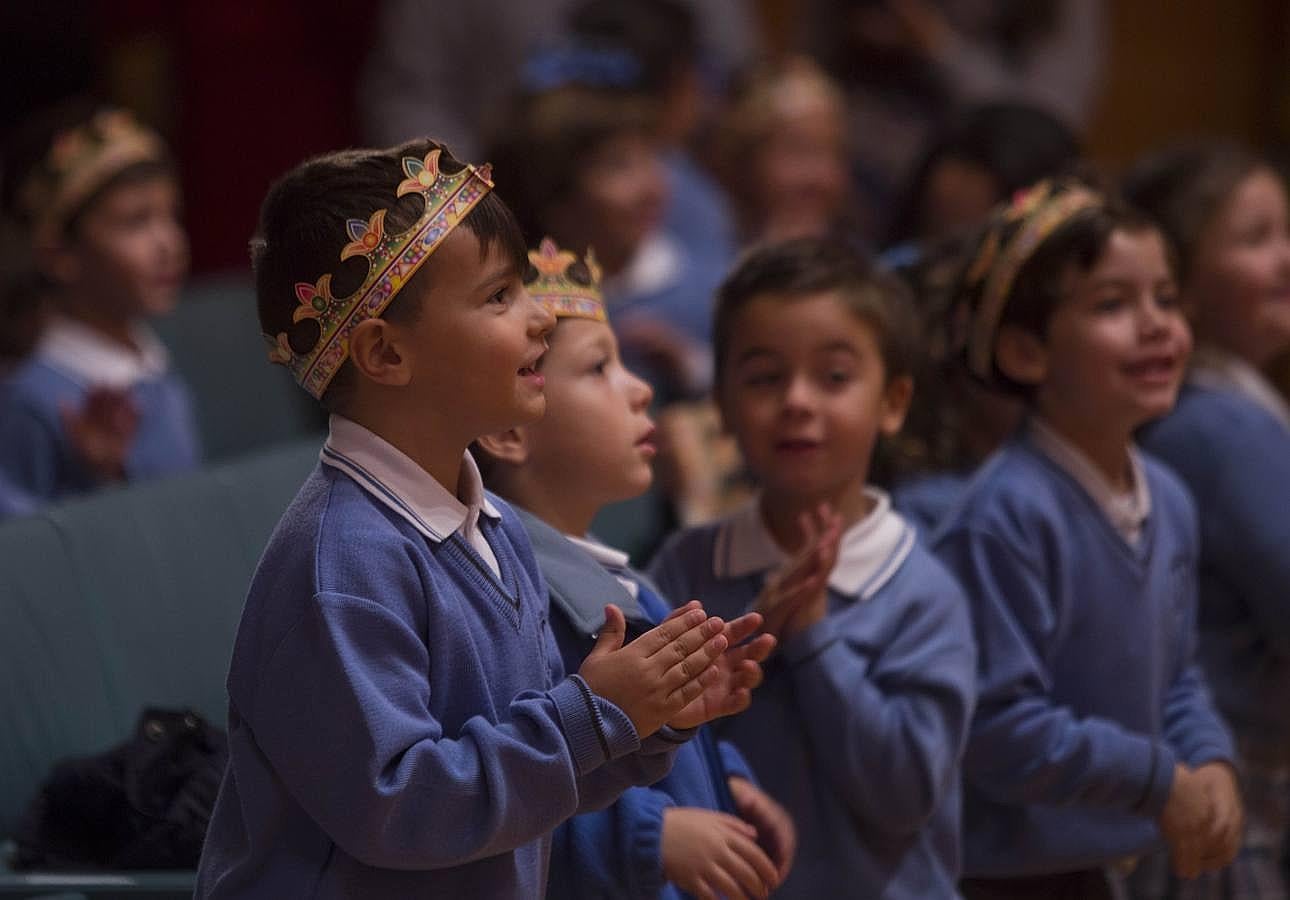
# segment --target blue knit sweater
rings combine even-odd
[[[604,807],[630,785],[654,782],[668,770],[674,744],[653,738],[642,748],[629,718],[575,676],[565,678],[547,622],[547,596],[523,528],[503,503],[501,522],[485,517],[480,524],[501,568],[499,580],[459,532],[433,542],[340,471],[323,465],[309,477],[272,537],[251,587],[236,641],[228,680],[230,763],[212,819],[198,875],[197,897],[440,898],[535,898],[544,892],[552,830],[577,811]]]
[[[1164,467],[1150,458],[1143,459],[1152,507],[1136,547],[1125,541],[1087,492],[1022,434],[988,461],[969,486],[965,498],[933,537],[935,552],[958,577],[970,600],[979,651],[978,700],[964,764],[964,852],[966,874],[1002,877],[1061,872],[1103,865],[1153,848],[1160,838],[1154,821],[1166,802],[1176,760],[1193,765],[1234,758],[1229,734],[1212,707],[1198,668],[1194,665],[1197,540],[1195,512],[1184,489]]]

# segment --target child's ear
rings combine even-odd
[[[350,360],[363,376],[376,383],[391,386],[405,386],[411,380],[412,374],[409,349],[398,327],[380,318],[372,318],[364,321],[355,327],[350,335]]]
[[[476,442],[486,453],[498,460],[514,466],[524,465],[530,454],[530,444],[528,430],[521,426],[500,432],[479,437]]]
[[[1000,371],[1010,379],[1022,385],[1035,386],[1042,384],[1047,378],[1048,361],[1047,352],[1042,339],[1028,330],[1012,325],[1005,325],[1000,330],[997,337],[995,350],[997,365]]]
[[[884,388],[882,408],[879,425],[882,434],[889,437],[899,433],[912,402],[914,384],[912,376],[902,375],[889,378]]]

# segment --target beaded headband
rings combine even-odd
[[[965,277],[969,289],[985,280],[980,300],[973,315],[966,349],[968,367],[977,377],[988,380],[992,372],[994,345],[997,330],[1018,272],[1035,251],[1052,233],[1081,212],[1102,206],[1105,200],[1094,191],[1079,185],[1062,185],[1044,181],[1015,195],[1012,201],[993,221],[979,250]],[[1019,224],[1021,225],[1005,243],[1000,235]]]
[[[601,322],[607,322],[607,315],[600,288],[601,270],[594,257],[594,251],[588,250],[585,260],[585,265],[590,275],[590,283],[584,283],[571,277],[570,268],[579,261],[572,251],[560,250],[548,236],[542,240],[538,249],[529,252],[528,259],[537,274],[526,281],[526,288],[531,297],[542,305],[557,318],[583,318]]]
[[[161,162],[169,158],[164,144],[156,133],[142,126],[126,110],[106,109],[98,112],[88,121],[56,135],[41,165],[25,180],[19,195],[22,207],[31,220],[33,241],[38,246],[49,246],[57,241],[69,220],[94,193],[111,179],[133,165],[150,162]]]
[[[270,361],[287,366],[298,383],[315,398],[320,398],[349,355],[349,336],[361,322],[380,316],[403,287],[480,200],[493,188],[489,166],[467,166],[453,175],[440,171],[441,148],[435,147],[423,159],[404,157],[401,164],[406,178],[396,186],[396,198],[415,192],[425,196],[425,208],[419,219],[400,235],[386,234],[384,222],[388,209],[376,210],[366,222],[353,218],[346,222],[350,242],[340,251],[340,261],[362,255],[370,262],[367,276],[359,287],[347,297],[336,298],[331,291],[332,273],[325,274],[314,283],[296,282],[295,291],[299,304],[293,314],[293,323],[312,318],[318,323],[321,332],[312,350],[298,354],[292,347],[285,332],[269,337]]]

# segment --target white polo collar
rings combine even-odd
[[[640,245],[624,269],[617,275],[603,280],[602,291],[611,307],[620,303],[626,303],[642,296],[651,295],[670,287],[680,281],[684,260],[680,247],[672,237],[661,231],[648,236]]]
[[[88,387],[130,388],[138,383],[165,375],[169,367],[169,354],[155,333],[139,322],[131,328],[131,336],[138,349],[135,353],[80,321],[63,316],[54,316],[45,326],[34,355],[60,370],[76,381]]]
[[[408,456],[366,428],[339,415],[331,415],[329,422],[329,436],[321,451],[321,461],[347,474],[374,498],[399,515],[426,537],[437,543],[459,530],[473,546],[480,546],[474,538],[480,513],[499,520],[501,514],[487,498],[478,468],[468,451],[464,455],[457,488],[460,499],[431,476]]]
[[[1197,348],[1193,355],[1189,381],[1200,386],[1235,391],[1256,403],[1281,422],[1285,427],[1290,428],[1290,406],[1280,392],[1257,368],[1241,357],[1211,345],[1204,345]]]
[[[566,535],[571,542],[590,555],[595,561],[612,574],[634,599],[638,598],[639,583],[623,574],[629,570],[629,555],[590,538]]]
[[[915,542],[915,530],[891,508],[890,497],[880,489],[867,487],[864,493],[875,503],[868,515],[848,528],[841,537],[838,560],[829,579],[829,586],[842,595],[867,600],[887,583],[908,556]],[[775,542],[765,525],[760,512],[759,498],[755,498],[721,524],[715,541],[713,566],[715,575],[722,578],[735,578],[778,568],[790,558]]]
[[[1038,417],[1033,417],[1029,425],[1031,439],[1036,447],[1077,482],[1094,501],[1118,533],[1131,544],[1136,544],[1151,510],[1151,499],[1140,452],[1131,444],[1128,451],[1133,488],[1128,492],[1116,491],[1104,474],[1082,451]]]

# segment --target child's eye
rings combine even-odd
[[[591,373],[598,375],[603,375],[606,371],[609,365],[610,360],[607,357],[600,360],[591,367]]]
[[[1112,313],[1120,311],[1125,305],[1124,297],[1117,295],[1100,298],[1094,305],[1094,311],[1097,313]]]
[[[1156,294],[1156,301],[1159,306],[1166,309],[1173,309],[1179,307],[1179,293],[1175,290],[1161,291]]]
[[[491,304],[504,304],[507,302],[509,290],[509,286],[501,288],[489,296],[489,297],[487,302]]]
[[[840,385],[849,383],[852,379],[852,373],[848,370],[838,369],[834,369],[826,372],[826,378],[827,382],[833,385]]]
[[[750,387],[759,388],[772,387],[779,383],[780,379],[779,373],[770,371],[764,372],[754,372],[746,374],[743,380],[744,385]]]

